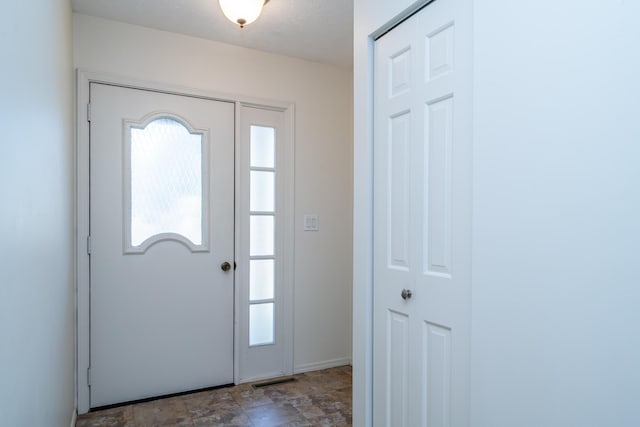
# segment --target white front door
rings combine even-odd
[[[375,42],[374,208],[374,426],[413,427],[467,426],[469,422],[469,406],[471,202],[471,8],[468,0],[436,0]]]
[[[234,103],[93,83],[90,87],[91,112],[90,137],[90,335],[90,405],[94,407],[219,385],[233,382],[234,242]]]

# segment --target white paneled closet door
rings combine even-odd
[[[465,426],[469,425],[469,392],[471,244],[472,93],[471,5],[469,0],[436,0],[376,41],[375,53],[374,146],[374,425],[393,427],[427,427]]]

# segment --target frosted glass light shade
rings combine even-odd
[[[255,21],[260,15],[266,0],[219,0],[220,6],[224,14],[230,21],[235,23],[242,27]]]

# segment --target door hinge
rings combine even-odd
[[[87,236],[87,254],[90,255],[91,253],[91,235]]]
[[[90,122],[91,122],[92,118],[92,114],[91,103],[88,103],[87,106],[87,121]]]
[[[91,367],[87,368],[87,386],[91,386]]]

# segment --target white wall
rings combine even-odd
[[[352,185],[352,163],[351,132],[352,96],[351,71],[311,62],[257,51],[191,37],[80,15],[74,15],[74,63],[76,67],[133,78],[226,93],[291,102],[295,102],[295,275],[294,370],[312,369],[328,363],[345,363],[351,359],[351,321]],[[320,232],[303,233],[302,220],[305,213],[317,213],[320,217]]]
[[[74,357],[75,353],[73,265],[73,139],[72,35],[71,8],[69,0],[35,0],[5,4],[0,15],[0,51],[3,59],[0,69],[0,118],[2,152],[0,156],[0,287],[0,426],[69,426],[74,408]]]
[[[475,426],[640,426],[640,377],[639,362],[640,292],[640,185],[640,82],[640,55],[638,50],[640,5],[636,2],[557,1],[513,2],[505,0],[484,0],[475,4],[475,148],[473,348],[472,411]]]
[[[640,424],[640,384],[638,326],[640,322],[640,274],[638,270],[640,230],[640,123],[637,103],[640,98],[640,56],[638,52],[640,5],[636,2],[557,1],[513,2],[506,0],[474,1],[474,114],[473,319],[471,405],[473,426],[634,426]],[[355,198],[354,295],[365,296],[370,292],[370,120],[370,74],[367,36],[410,5],[412,1],[355,0],[354,124],[355,128]],[[368,356],[370,306],[355,304],[354,309],[354,426],[368,425],[366,414],[370,366]]]

